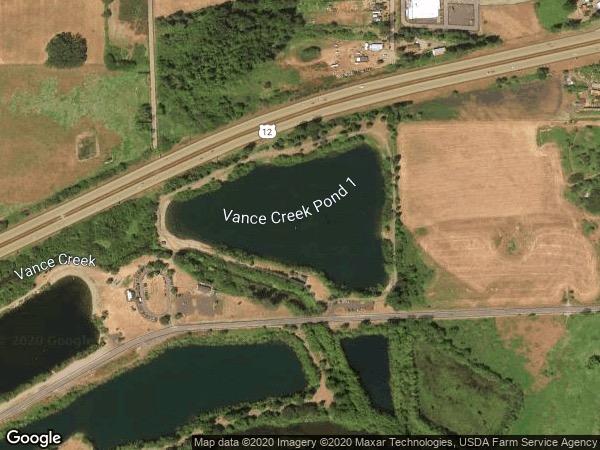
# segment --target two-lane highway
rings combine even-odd
[[[569,59],[600,53],[600,34],[597,30],[551,41],[409,72],[342,88],[291,104],[247,120],[205,137],[194,143],[164,156],[39,215],[0,234],[0,258],[5,257],[92,215],[199,165],[223,156],[257,140],[257,131],[260,124],[275,123],[279,131],[285,131],[318,116],[327,117],[338,115],[380,104],[389,103],[416,93],[489,77],[495,77],[519,70],[530,69]]]

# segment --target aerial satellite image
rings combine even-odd
[[[600,441],[600,6],[598,0],[0,0],[0,449],[350,449],[596,449]]]

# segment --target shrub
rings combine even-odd
[[[304,62],[308,62],[316,59],[320,57],[321,53],[321,48],[317,46],[310,46],[302,49],[298,52],[298,56],[300,60]]]

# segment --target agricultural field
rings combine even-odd
[[[564,182],[558,152],[555,148],[538,148],[535,141],[539,124],[524,122],[447,122],[400,125],[398,147],[402,159],[399,187],[401,193],[402,221],[412,231],[416,231],[417,244],[439,265],[477,294],[456,303],[466,305],[530,305],[557,304],[572,292],[578,301],[589,302],[596,299],[600,290],[597,255],[593,245],[581,232],[582,213],[563,199]]]
[[[74,183],[79,179],[104,167],[135,159],[148,147],[148,132],[140,129],[135,120],[140,104],[147,102],[148,94],[145,76],[135,72],[107,72],[100,67],[64,71],[32,66],[0,66],[0,146],[10,155],[0,169],[0,197],[5,204],[26,203],[40,201],[51,193]],[[86,133],[98,137],[98,151],[79,162],[77,144],[78,136]]]
[[[0,145],[5,153],[5,162],[0,169],[0,217],[20,218],[26,205],[37,208],[40,202],[53,194],[64,197],[64,189],[79,185],[81,180],[104,173],[114,172],[119,165],[139,158],[149,148],[150,130],[140,112],[149,99],[147,83],[146,36],[135,30],[135,10],[125,7],[132,3],[127,0],[114,0],[110,5],[112,14],[107,14],[102,1],[71,4],[35,1],[0,5],[0,20],[6,21],[2,26],[0,47],[6,44],[18,52],[18,58],[1,48],[0,83]],[[87,42],[87,61],[83,67],[68,69],[55,69],[45,66],[47,41],[59,32],[81,33]],[[106,58],[105,50],[118,54],[117,62],[127,61],[122,70],[108,71],[104,65]],[[70,9],[68,14],[63,13],[66,6]]]
[[[104,52],[104,33],[103,4],[100,0],[83,2],[76,0],[30,0],[24,1],[0,2],[0,64],[43,64],[47,58],[45,50],[47,44],[54,35],[67,31],[74,33],[80,33],[87,41],[87,64],[102,64]]]
[[[534,37],[543,35],[544,29],[539,25],[536,14],[535,2],[528,2],[510,5],[490,6],[480,6],[482,30],[484,34],[499,35],[506,43],[514,40]]]

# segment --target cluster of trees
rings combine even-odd
[[[422,258],[420,249],[415,245],[413,237],[408,229],[398,220],[396,223],[396,258],[397,280],[396,284],[390,293],[387,298],[387,303],[396,309],[409,309],[417,305],[423,305],[425,302],[425,291],[426,287],[433,277],[434,271],[426,265]]]
[[[320,314],[327,308],[324,304],[316,301],[312,295],[301,282],[266,270],[259,270],[244,265],[227,262],[215,256],[200,252],[191,250],[177,253],[175,262],[198,280],[212,285],[218,290],[229,294],[251,298],[268,307],[276,307],[283,304],[296,314],[303,315]]]
[[[593,126],[584,127],[570,131],[560,127],[555,127],[549,130],[541,131],[538,137],[538,143],[542,144],[550,141],[554,142],[561,148],[563,168],[568,175],[568,187],[566,195],[569,200],[589,211],[596,214],[600,213],[600,177],[596,176],[600,173],[600,153],[597,146],[600,142],[600,129]]]
[[[158,235],[155,227],[157,203],[154,199],[142,198],[126,202],[63,230],[58,234],[35,246],[26,249],[16,255],[0,261],[0,307],[7,304],[31,290],[34,285],[32,278],[21,280],[12,272],[22,267],[27,267],[63,253],[85,256],[91,254],[95,259],[95,264],[102,269],[115,272],[135,258],[152,252],[161,257],[171,257],[170,252],[158,246]]]
[[[56,35],[47,43],[46,50],[48,57],[46,64],[49,66],[59,68],[68,68],[79,67],[83,65],[87,59],[87,40],[79,33],[75,34],[68,32],[64,32]]]
[[[190,13],[180,12],[170,16],[158,19],[158,73],[160,85],[161,101],[167,114],[186,122],[191,129],[209,130],[242,116],[251,110],[250,92],[241,97],[233,98],[227,87],[240,81],[259,64],[274,60],[276,55],[284,49],[298,27],[305,23],[296,8],[296,0],[282,0],[275,2],[268,0],[237,0]]]

